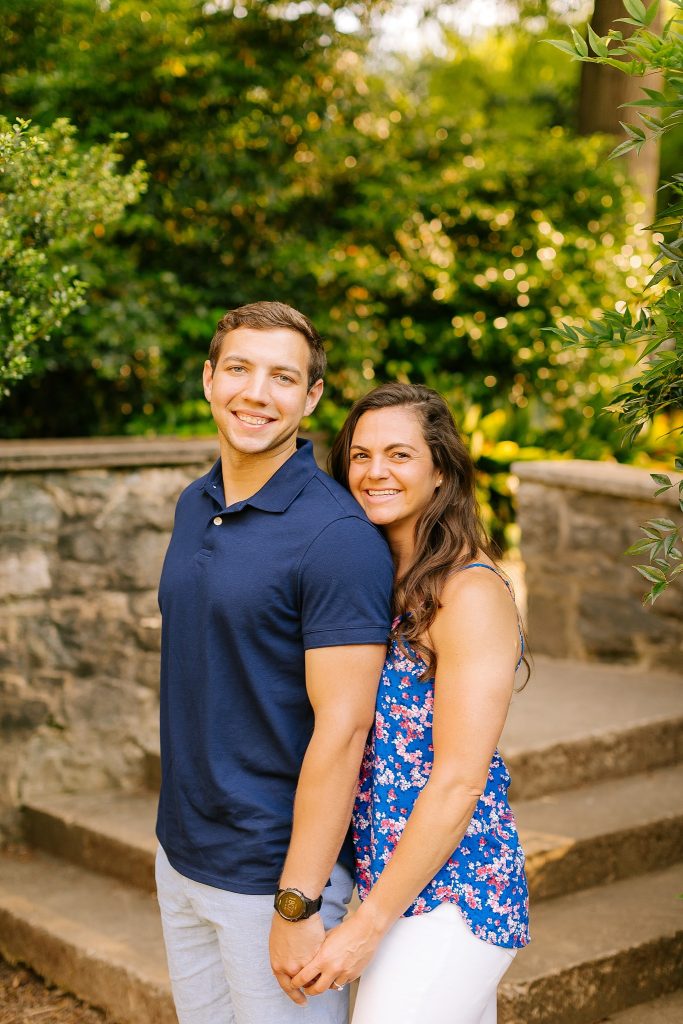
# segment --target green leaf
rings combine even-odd
[[[668,488],[672,486],[671,478],[667,475],[658,473],[651,473],[650,476],[653,481],[659,484],[664,485]]]
[[[595,32],[590,24],[588,26],[588,34],[591,46],[594,52],[599,56],[605,57],[609,55],[609,50],[605,41]]]
[[[576,59],[576,50],[570,43],[560,40],[542,40],[541,42],[548,43],[559,50],[570,55]]]
[[[653,101],[652,106],[656,106],[666,102],[667,102],[665,94],[660,91],[647,88],[643,88],[643,91],[649,99]],[[648,105],[648,99],[643,99],[638,101],[633,101],[632,106]]]
[[[646,10],[646,13],[644,22],[647,26],[651,25],[655,18],[659,7],[659,0],[654,0]]]
[[[676,547],[677,542],[680,538],[680,533],[674,532],[665,540],[665,554],[667,558],[678,560],[681,556],[680,552]]]
[[[635,149],[638,144],[635,140],[631,140],[629,139],[615,147],[609,155],[610,160],[623,156]]]
[[[653,542],[647,538],[643,538],[626,549],[625,554],[630,555],[639,554],[648,552],[655,546]]]
[[[629,123],[620,122],[619,123],[629,137],[639,140],[645,140],[646,138],[645,132],[639,127]]]
[[[666,582],[666,575],[660,570],[648,565],[640,565],[635,567],[640,574],[649,582],[653,583]]]
[[[640,359],[644,359],[661,347],[664,341],[664,336],[660,333],[655,336],[645,347],[640,355]]]
[[[656,600],[668,587],[668,581],[660,581],[654,585],[648,595],[646,595],[646,601],[648,598],[653,605]]]
[[[577,52],[584,57],[588,57],[589,53],[587,43],[577,30],[572,27],[571,30]]]
[[[659,269],[646,283],[646,288],[650,288],[666,278],[671,278],[672,269],[671,264],[666,264]]]
[[[642,23],[644,23],[647,16],[647,8],[641,0],[624,0],[624,5],[630,14]]]
[[[664,518],[658,518],[649,520],[647,525],[656,529],[668,531],[677,529],[676,525],[672,520]]]
[[[641,120],[652,133],[661,133],[663,126],[661,121],[653,116],[640,112],[639,116]]]
[[[615,20],[620,23],[630,25],[636,28],[643,28],[643,22],[632,18],[620,18]]]

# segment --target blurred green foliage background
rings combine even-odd
[[[671,441],[658,421],[625,448],[613,419],[599,414],[634,361],[632,351],[577,351],[543,330],[562,317],[579,324],[623,297],[624,288],[640,291],[650,257],[642,204],[617,165],[605,163],[611,140],[579,137],[572,131],[579,69],[538,39],[559,34],[548,16],[523,19],[474,42],[449,35],[444,55],[400,58],[373,48],[373,13],[391,6],[388,2],[269,3],[246,0],[5,0],[0,11],[0,94],[3,112],[47,126],[60,116],[71,119],[85,148],[121,132],[124,170],[143,160],[149,175],[148,189],[113,228],[99,224],[90,244],[79,244],[69,256],[88,288],[85,304],[33,355],[33,371],[0,406],[0,437],[212,431],[200,388],[200,370],[216,320],[225,309],[257,299],[278,298],[307,312],[329,342],[330,371],[325,396],[310,428],[331,432],[339,426],[352,399],[391,376],[428,383],[446,395],[471,443],[499,540],[509,527],[508,469],[511,459],[557,454],[636,461],[666,457]],[[340,31],[339,11],[353,7],[355,31]]]

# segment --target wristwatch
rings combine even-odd
[[[299,890],[293,888],[277,889],[274,901],[274,908],[283,919],[290,922],[294,922],[307,919],[319,911],[322,905],[322,895],[313,900],[309,899]]]

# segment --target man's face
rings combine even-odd
[[[308,389],[309,347],[303,335],[291,329],[258,330],[241,326],[225,335],[215,369],[206,361],[203,375],[204,391],[220,434],[230,449],[245,455],[276,455],[291,446],[302,418],[313,411],[322,393],[323,385],[321,380]]]

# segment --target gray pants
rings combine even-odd
[[[305,1007],[296,1006],[281,990],[271,971],[268,949],[274,895],[247,895],[226,891],[191,880],[180,874],[171,866],[163,850],[159,848],[156,863],[157,889],[173,995],[180,1024],[346,1024],[348,1017],[348,986],[341,992],[332,991],[310,998]],[[352,879],[346,870],[338,865],[334,869],[330,885],[325,889],[322,912],[325,928],[330,929],[341,922],[351,895]]]

